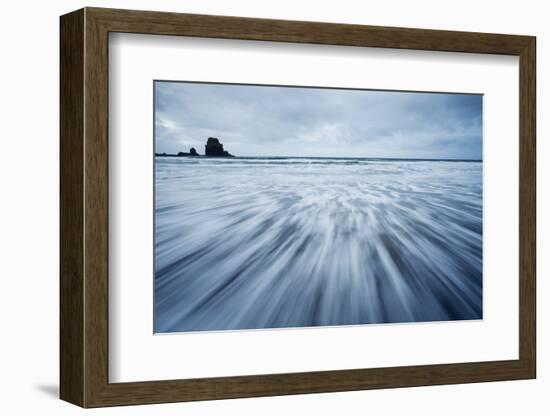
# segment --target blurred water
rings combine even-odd
[[[482,318],[482,162],[355,159],[315,159],[249,158],[222,159],[157,157],[155,163],[155,332],[217,330],[477,319]]]

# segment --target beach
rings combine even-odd
[[[482,319],[482,162],[470,161],[346,158],[308,158],[266,157],[249,158],[163,157],[155,157],[155,333],[351,325]]]

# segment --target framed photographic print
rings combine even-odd
[[[91,8],[61,16],[61,398],[83,407],[93,407],[536,378],[535,297],[535,106],[535,37]]]

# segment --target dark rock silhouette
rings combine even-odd
[[[205,156],[214,157],[234,157],[230,153],[223,149],[223,145],[218,139],[213,137],[209,137],[205,146]]]
[[[179,152],[175,155],[166,155],[166,153],[162,154],[165,156],[176,156],[180,157],[187,156],[200,156],[196,151],[196,149],[192,147],[189,153],[185,152]]]
[[[232,155],[223,148],[223,144],[219,142],[218,138],[209,137],[205,146],[205,156],[210,157],[235,157]],[[159,153],[155,153],[155,156],[176,157],[201,157],[201,155],[197,153],[196,148],[192,147],[189,152],[179,152],[176,154]]]

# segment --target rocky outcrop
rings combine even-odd
[[[228,151],[224,150],[223,145],[218,139],[213,137],[209,137],[205,146],[205,156],[212,157],[234,157]]]
[[[164,153],[164,156],[176,156],[180,157],[189,156],[200,156],[196,151],[196,149],[192,147],[189,153],[183,152],[179,152],[175,155],[166,155],[166,153]]]
[[[205,156],[210,157],[235,157],[225,150],[224,151],[223,145],[218,139],[213,137],[209,137],[205,146]],[[176,154],[159,153],[155,153],[155,156],[176,157],[199,157],[202,155],[199,155],[194,147],[192,147],[189,152],[179,152]]]

